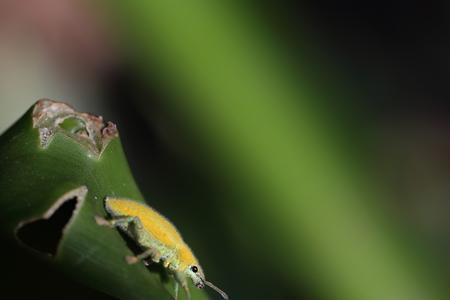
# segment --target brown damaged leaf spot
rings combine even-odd
[[[16,237],[20,243],[42,254],[53,257],[57,254],[59,244],[63,236],[74,221],[84,202],[88,190],[84,185],[80,188],[70,191],[59,198],[53,204],[42,216],[21,222],[16,229]]]
[[[46,99],[41,99],[35,105],[33,111],[33,127],[38,128],[40,137],[41,147],[46,148],[51,142],[54,135],[59,132],[66,134],[87,148],[90,155],[96,158],[100,157],[103,151],[112,139],[118,137],[118,133],[116,125],[110,121],[105,124],[102,117],[86,113],[82,113],[78,112],[72,107],[66,103],[54,101]]]
[[[118,137],[118,132],[116,124],[115,124],[112,122],[108,121],[106,126],[102,129],[102,133],[103,143],[107,145],[111,139]]]

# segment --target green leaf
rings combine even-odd
[[[148,268],[142,264],[128,265],[123,258],[132,253],[127,242],[116,230],[98,226],[94,220],[94,215],[105,215],[103,201],[106,196],[124,197],[142,202],[144,199],[135,183],[124,155],[116,127],[113,123],[104,123],[101,117],[77,112],[66,104],[41,99],[25,115],[0,137],[0,202],[2,207],[0,211],[1,231],[19,245],[34,248],[40,256],[48,257],[49,264],[53,264],[75,279],[103,292],[122,299],[133,300],[172,299],[173,291],[173,279],[167,277],[162,269]],[[38,244],[44,242],[50,233],[42,230],[33,234],[29,233],[33,226],[55,217],[64,209],[69,209],[69,217],[52,251],[48,246],[44,250],[24,239],[28,234]],[[192,286],[193,299],[206,299],[205,294]],[[182,299],[186,296],[180,293]]]

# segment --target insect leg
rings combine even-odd
[[[184,282],[182,285],[183,289],[184,289],[188,300],[191,300],[191,296],[187,282]]]
[[[122,225],[127,225],[132,222],[135,221],[136,217],[125,216],[123,217],[116,217],[110,220],[106,220],[105,218],[99,216],[95,216],[95,220],[97,224],[101,226],[116,227]]]
[[[149,257],[151,258],[153,262],[159,262],[161,259],[161,254],[156,245],[149,241],[149,233],[145,231],[141,221],[138,217],[134,217],[134,218],[129,224],[128,229],[138,244],[143,247],[148,249],[142,253],[136,256],[127,256],[126,258],[127,262],[131,264],[136,263]]]
[[[178,300],[179,289],[179,285],[178,281],[175,281],[174,294],[174,299],[177,300]]]
[[[152,249],[148,249],[142,253],[138,255],[134,256],[126,256],[126,260],[128,263],[129,264],[134,264],[145,259],[149,257],[151,257],[154,262],[159,262],[159,260],[161,256],[158,250],[151,248]]]
[[[109,221],[104,218],[97,215],[95,216],[95,220],[97,224],[97,225],[102,226],[104,226],[113,227],[111,223],[109,222],[111,221]]]

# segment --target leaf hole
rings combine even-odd
[[[22,244],[42,254],[53,257],[57,254],[58,247],[65,231],[79,210],[87,192],[86,187],[82,187],[68,193],[57,200],[54,204],[41,218],[37,218],[23,222],[19,225],[16,231],[16,236]]]
[[[63,230],[70,220],[76,207],[77,202],[76,198],[72,198],[61,205],[53,214],[49,219],[39,219],[25,224],[18,229],[17,236],[20,240],[23,243],[29,247],[41,253],[53,256],[55,255],[60,241],[63,234]]]

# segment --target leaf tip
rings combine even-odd
[[[73,107],[66,103],[47,99],[40,99],[34,106],[32,114],[33,124],[34,129],[38,127],[41,146],[43,148],[47,148],[56,133],[61,132],[75,140],[86,147],[93,156],[98,158],[112,139],[118,137],[118,133],[117,126],[111,122],[104,122],[102,117],[88,113],[83,113],[76,111]]]

